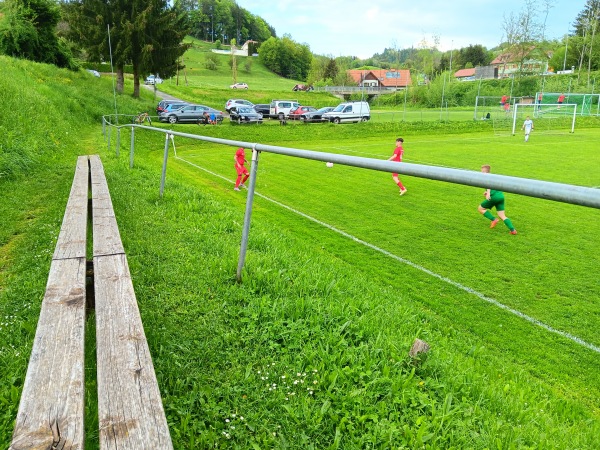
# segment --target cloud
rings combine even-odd
[[[337,56],[355,56],[366,58],[387,48],[409,48],[417,45],[424,39],[431,44],[438,38],[441,51],[479,44],[491,49],[501,43],[503,35],[503,18],[511,13],[519,14],[524,6],[522,0],[463,0],[450,2],[446,0],[431,0],[420,2],[401,0],[380,0],[370,3],[363,0],[306,0],[302,1],[280,0],[237,0],[238,5],[261,17],[277,30],[277,35],[290,34],[295,41],[308,44],[314,53]],[[568,30],[568,25],[584,7],[587,0],[554,0],[553,7],[549,10],[547,22],[547,34],[550,38],[563,36]],[[542,2],[538,6],[538,19],[542,20],[544,16],[540,11],[543,6]]]

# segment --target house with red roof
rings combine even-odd
[[[462,81],[466,81],[470,80],[475,79],[475,76],[476,72],[475,68],[468,68],[464,69],[461,69],[456,72],[455,71],[454,77]]]
[[[356,69],[352,70],[348,70],[347,73],[360,87],[370,87],[394,89],[404,89],[411,84],[410,70],[400,69],[367,69],[359,70]]]
[[[547,73],[549,60],[552,56],[552,52],[541,53],[535,51],[536,47],[532,46],[527,49],[523,50],[518,49],[513,51],[506,52],[499,55],[489,64],[498,69],[498,78],[507,78],[512,76],[516,73],[522,72],[526,74],[539,73]]]

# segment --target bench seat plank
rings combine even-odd
[[[78,158],[72,186],[50,270],[22,393],[10,450],[59,448],[66,450],[84,449],[84,351],[86,296],[86,246],[89,175],[88,157]]]
[[[154,449],[169,450],[173,448],[150,353],[141,319],[126,257],[121,240],[101,161],[90,156],[92,195],[94,274],[94,282],[96,317],[98,406],[101,450],[125,450]]]
[[[173,448],[152,361],[141,320],[125,254],[120,255],[98,256],[94,258],[98,381],[98,397],[100,440],[101,450],[154,449],[168,450]]]
[[[53,258],[54,259],[77,258],[86,257],[86,241],[87,225],[88,203],[89,173],[88,156],[78,156],[75,174],[58,239]]]
[[[97,155],[90,156],[91,176],[91,182],[93,209],[93,256],[119,254],[124,253],[124,249],[122,243],[114,212],[102,163]]]

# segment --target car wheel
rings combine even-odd
[[[278,116],[278,119],[281,121],[285,119],[285,118],[284,114],[280,113]]]
[[[178,120],[176,116],[174,115],[172,115],[168,117],[168,119],[169,123],[174,124],[176,124]]]
[[[368,119],[366,117],[362,117],[361,122],[367,122]]]
[[[237,123],[240,124],[242,123],[242,121],[241,117],[238,117],[237,119]]]
[[[335,124],[339,124],[340,123],[340,119],[341,118],[337,117],[333,119],[333,121]]]

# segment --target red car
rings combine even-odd
[[[287,117],[288,119],[293,120],[297,120],[301,118],[302,114],[318,111],[315,107],[309,106],[299,106],[294,109],[291,110]]]

